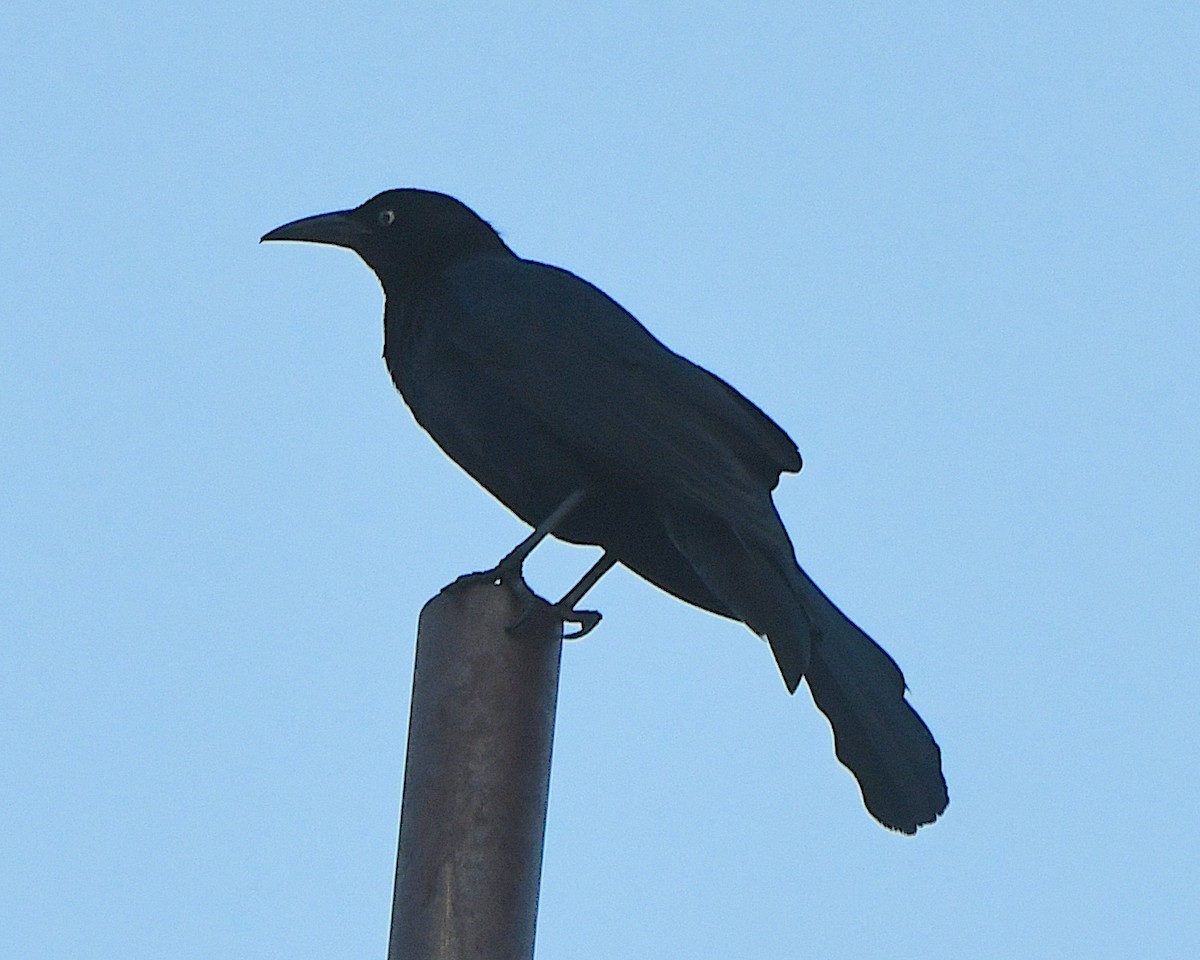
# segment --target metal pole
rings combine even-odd
[[[419,620],[388,960],[532,960],[563,626],[554,618],[536,618],[520,636],[510,636],[505,628],[521,619],[535,598],[485,574],[461,578],[427,603]]]

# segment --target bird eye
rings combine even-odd
[[[395,214],[393,210],[389,209],[384,209],[378,215],[378,221],[381,226],[389,226],[395,222]]]

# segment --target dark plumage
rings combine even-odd
[[[536,526],[575,491],[586,491],[582,502],[553,531],[572,543],[596,544],[651,583],[698,607],[741,622],[768,639],[789,692],[805,677],[815,701],[833,726],[837,756],[856,775],[869,811],[887,827],[910,833],[935,819],[948,804],[938,748],[925,724],[905,700],[905,681],[893,659],[835,607],[801,570],[770,495],[782,474],[802,467],[797,447],[780,427],[724,381],[664,347],[636,319],[600,290],[567,271],[516,257],[492,227],[454,197],[406,188],[382,193],[354,209],[295,221],[268,233],[263,240],[300,240],[344,246],[356,251],[378,276],[386,295],[384,357],[394,382],[416,418],[446,453],[523,520]]]

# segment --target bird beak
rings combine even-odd
[[[305,218],[282,225],[261,237],[260,242],[273,241],[301,241],[333,245],[355,249],[357,242],[371,233],[370,228],[351,215],[353,211],[339,211]]]

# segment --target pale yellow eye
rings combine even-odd
[[[381,226],[389,226],[395,222],[395,214],[393,210],[389,209],[384,209],[378,215],[378,221]]]

